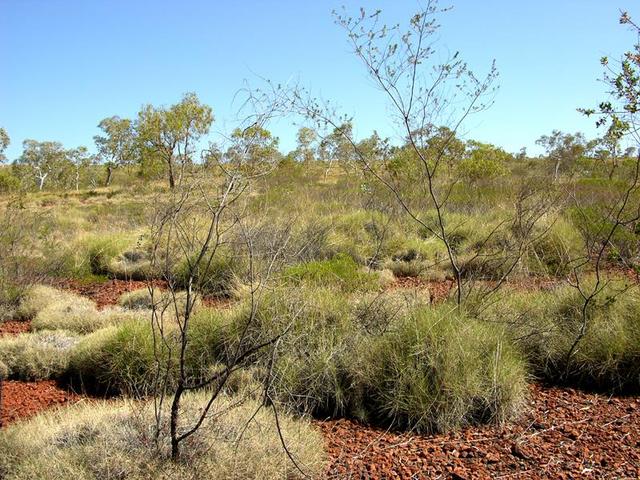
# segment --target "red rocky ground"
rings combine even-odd
[[[61,388],[55,382],[50,380],[35,382],[27,382],[6,380],[2,382],[2,402],[0,406],[0,417],[2,421],[2,426],[7,425],[17,420],[30,417],[43,410],[51,407],[66,404],[78,400],[80,397]]]
[[[26,332],[30,331],[31,326],[31,322],[17,321],[9,321],[5,322],[0,322],[0,337],[7,335],[15,335]]]
[[[417,479],[552,478],[557,479],[580,478],[640,478],[640,398],[616,398],[564,389],[533,385],[529,409],[519,421],[502,426],[471,428],[443,435],[424,436],[391,432],[364,426],[348,420],[316,422],[323,432],[330,458],[327,477],[334,479]]]
[[[149,285],[147,281],[122,280],[112,279],[105,282],[98,282],[86,284],[70,280],[65,280],[54,285],[57,287],[67,289],[88,297],[95,302],[99,308],[116,304],[120,296],[124,293],[145,288]],[[161,281],[154,281],[154,286],[160,288],[166,288],[166,283]]]

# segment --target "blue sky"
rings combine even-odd
[[[87,144],[91,149],[100,119],[113,115],[134,117],[142,103],[169,104],[178,100],[184,92],[195,91],[204,102],[212,106],[216,117],[215,132],[231,128],[239,103],[232,100],[245,79],[256,83],[258,75],[282,82],[295,76],[325,98],[333,99],[355,118],[356,134],[363,137],[375,130],[391,136],[385,103],[349,50],[344,34],[332,21],[330,11],[343,5],[356,14],[358,7],[381,8],[389,22],[404,21],[417,9],[417,0],[268,1],[62,0],[0,0],[0,126],[4,126],[13,140],[7,153],[10,159],[19,156],[24,138],[62,141],[68,148]],[[506,0],[453,0],[454,9],[442,18],[441,45],[452,51],[459,50],[474,70],[484,73],[495,58],[500,74],[500,89],[493,107],[467,124],[468,136],[516,151],[525,146],[535,153],[535,139],[553,129],[581,131],[594,136],[593,121],[576,113],[576,107],[593,105],[604,96],[599,60],[602,55],[617,55],[628,49],[636,38],[616,22],[621,8],[640,14],[640,9],[608,0],[543,0],[517,2]],[[295,128],[281,122],[273,127],[285,150],[293,147]]]

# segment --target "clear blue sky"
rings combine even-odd
[[[343,32],[333,24],[330,11],[344,4],[356,14],[359,7],[380,8],[391,22],[407,19],[416,8],[417,0],[257,1],[153,0],[0,0],[0,126],[4,126],[13,140],[8,152],[9,159],[19,156],[24,138],[62,141],[68,148],[84,144],[92,148],[97,123],[107,115],[134,116],[142,103],[169,104],[178,100],[184,92],[194,91],[213,108],[217,119],[215,129],[223,131],[230,126],[238,107],[231,100],[246,78],[255,82],[257,74],[280,82],[295,76],[326,98],[333,99],[355,118],[356,133],[363,137],[375,129],[386,135],[393,132],[385,118],[386,107],[349,50]],[[538,0],[534,1],[492,0],[452,0],[455,9],[443,17],[442,44],[452,51],[459,50],[475,71],[484,72],[495,57],[500,74],[500,89],[494,107],[468,124],[469,137],[498,144],[513,152],[524,146],[535,151],[534,140],[553,129],[594,133],[593,122],[577,113],[575,107],[591,105],[604,96],[599,59],[602,55],[617,55],[630,47],[635,37],[617,22],[620,7],[640,16],[640,9],[610,0]],[[274,129],[284,149],[293,147],[294,129],[281,123]]]

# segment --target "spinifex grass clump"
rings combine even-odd
[[[186,305],[187,297],[186,292],[180,291],[174,292],[166,291],[156,288],[153,289],[153,294],[147,287],[133,291],[124,293],[118,300],[118,305],[127,310],[138,311],[147,311],[149,319],[151,315],[151,310],[155,307],[156,311],[166,314],[178,315],[183,314]],[[198,295],[195,292],[192,297],[194,304],[192,308],[196,310],[202,305]]]
[[[128,320],[142,317],[144,313],[127,311],[119,308],[109,308],[99,311],[94,302],[86,298],[73,293],[67,292],[44,286],[35,286],[28,290],[18,309],[19,317],[27,319],[32,318],[32,329],[36,331],[45,330],[66,330],[82,334],[89,333],[110,325],[118,324]]]
[[[585,335],[580,339],[570,356],[571,348],[580,335],[584,320],[582,312],[584,300],[575,288],[568,285],[561,286],[549,291],[531,292],[506,292],[504,300],[496,303],[485,312],[486,319],[506,324],[514,340],[527,357],[533,371],[539,376],[551,382],[569,382],[575,385],[613,390],[627,390],[638,391],[640,387],[640,293],[637,287],[620,280],[609,279],[606,288],[597,295],[586,310]]]
[[[86,252],[88,264],[92,273],[96,275],[104,275],[116,278],[130,280],[145,280],[156,276],[147,252],[143,249],[136,245],[140,240],[131,233],[114,234],[91,237],[84,241],[82,247]]]
[[[363,291],[369,291],[378,289],[381,285],[381,276],[376,272],[371,272],[364,270],[357,264],[353,258],[345,254],[339,254],[329,260],[312,261],[295,265],[287,269],[284,273],[284,277],[295,284],[303,284],[321,286],[335,285],[339,290],[346,292]]]
[[[334,289],[307,288],[281,291],[261,305],[258,316],[261,320],[259,334],[268,337],[268,331],[290,325],[273,366],[272,390],[280,401],[301,411],[322,415],[352,416],[369,421],[400,425],[423,431],[440,431],[475,422],[501,421],[517,415],[526,395],[526,364],[502,329],[489,326],[455,312],[449,304],[435,309],[424,306],[416,299],[411,306],[399,304],[390,298],[384,308],[371,299],[371,307],[381,312],[378,316],[364,315],[366,307]]]
[[[368,338],[358,344],[356,359],[350,366],[351,374],[363,395],[364,403],[363,408],[368,417],[423,431],[443,431],[472,423],[503,421],[519,414],[526,395],[526,364],[502,330],[479,322],[450,310],[450,306],[446,305],[439,308],[419,308],[400,320],[391,331],[381,336]]]
[[[298,286],[277,288],[257,299],[255,314],[250,323],[251,306],[248,300],[226,310],[202,308],[193,315],[185,359],[186,376],[194,382],[232,360],[245,344],[259,344],[284,331],[274,355],[250,357],[242,368],[253,380],[268,381],[270,396],[282,405],[302,413],[354,417],[375,423],[399,425],[425,431],[440,431],[475,422],[501,421],[516,415],[525,396],[526,372],[525,363],[501,328],[491,327],[458,313],[448,304],[436,308],[428,306],[426,297],[393,293],[347,294],[337,288],[302,284]],[[86,385],[143,396],[152,393],[158,373],[158,359],[163,373],[175,379],[178,366],[170,352],[178,349],[177,327],[167,324],[163,345],[155,351],[150,322],[135,321],[95,332],[82,340],[72,353],[69,372]]]
[[[13,337],[0,337],[0,360],[7,366],[10,377],[22,380],[37,380],[60,377],[66,372],[69,362],[70,353],[79,340],[77,335],[67,331],[56,330],[33,333],[26,333]]]
[[[160,379],[166,379],[168,388],[174,388],[178,371],[177,352],[180,348],[177,322],[172,312],[168,312],[163,322],[165,333],[163,340],[159,340],[158,330],[154,341],[154,331],[151,326],[151,318],[126,321],[118,325],[99,330],[83,338],[73,351],[70,359],[69,372],[72,381],[91,389],[116,393],[121,392],[136,396],[146,396],[154,393]],[[191,332],[186,352],[185,368],[189,379],[196,381],[208,374],[225,359],[225,350],[233,337],[231,333],[234,319],[234,311],[225,311],[203,308],[195,312],[191,320]]]
[[[174,274],[176,283],[179,287],[187,288],[187,276],[191,265],[187,262],[192,262],[195,267],[194,272],[194,287],[203,295],[226,298],[230,298],[235,296],[239,281],[243,268],[243,262],[231,252],[221,248],[211,259],[207,257],[201,261],[199,265],[195,265],[197,258],[192,258],[186,259],[176,266]]]
[[[122,392],[137,396],[145,396],[153,393],[154,384],[157,380],[158,366],[175,368],[174,362],[169,362],[169,350],[161,346],[154,353],[154,341],[149,321],[135,320],[120,325],[99,330],[82,339],[72,353],[69,364],[69,372],[72,382],[88,389],[116,393]]]
[[[272,410],[265,408],[260,409],[256,401],[220,396],[198,434],[185,442],[183,462],[170,461],[168,442],[161,435],[159,445],[148,435],[156,425],[152,405],[122,400],[105,402],[86,402],[64,409],[47,412],[28,421],[15,424],[0,432],[0,477],[8,480],[44,478],[51,479],[125,478],[135,480],[147,479],[206,478],[239,478],[269,480],[277,478],[295,479],[304,477],[288,456],[289,451],[307,478],[317,478],[322,472],[325,462],[321,435],[308,421],[294,418],[281,412],[278,417],[280,432],[286,440],[288,452],[283,449]],[[199,410],[208,397],[202,394],[184,396],[182,406],[186,418],[197,418]],[[168,429],[167,418],[162,418],[161,427]]]

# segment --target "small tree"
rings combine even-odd
[[[145,105],[139,113],[135,128],[141,145],[159,157],[165,164],[168,170],[168,181],[171,189],[175,188],[176,184],[182,181],[186,167],[193,163],[193,157],[197,143],[202,136],[207,134],[214,119],[211,107],[201,103],[195,93],[186,93],[180,102],[167,108],[157,108],[151,105]]]
[[[280,159],[281,155],[278,149],[279,139],[273,136],[270,131],[265,128],[258,125],[252,125],[243,129],[238,128],[233,131],[231,135],[232,146],[228,148],[226,155],[226,159],[237,166],[249,166],[253,168],[261,168],[267,165],[273,165]]]
[[[112,116],[101,121],[98,126],[105,134],[94,136],[94,141],[97,147],[99,157],[104,160],[107,173],[104,185],[109,186],[111,182],[114,169],[133,163],[138,155],[135,133],[131,120],[116,116]]]
[[[545,148],[548,159],[552,165],[554,182],[557,182],[561,172],[571,172],[578,161],[582,159],[595,145],[595,143],[587,141],[582,133],[578,132],[574,134],[566,134],[555,129],[550,135],[541,136],[535,143]]]
[[[318,148],[319,156],[322,161],[327,163],[327,173],[334,163],[346,165],[350,163],[354,160],[353,147],[354,140],[353,133],[353,124],[350,120],[340,124],[332,125],[333,129],[330,133],[324,136],[321,140]]]
[[[500,148],[493,145],[470,140],[467,145],[468,154],[460,162],[457,167],[460,176],[472,184],[481,180],[498,177],[504,175],[508,172],[507,165],[509,161],[513,159],[511,155]]]
[[[398,202],[404,212],[422,228],[444,244],[457,289],[456,301],[461,304],[463,296],[463,271],[451,238],[451,232],[445,219],[449,194],[457,181],[448,167],[456,136],[465,120],[471,115],[485,110],[491,102],[490,96],[497,74],[494,64],[484,78],[477,78],[457,52],[448,56],[435,50],[438,28],[438,15],[447,10],[439,7],[437,1],[430,0],[412,16],[406,29],[402,31],[400,25],[387,25],[382,22],[380,10],[370,13],[361,8],[359,15],[351,16],[346,13],[334,13],[335,21],[346,33],[354,54],[361,62],[370,78],[388,102],[392,119],[406,140],[408,153],[406,157],[418,175],[411,185],[401,184],[392,176],[387,175],[386,162],[390,157],[389,152],[383,152],[374,159],[367,156],[353,136],[350,118],[337,114],[333,106],[312,96],[308,91],[298,87],[282,87],[269,83],[270,92],[253,94],[260,100],[261,95],[274,96],[275,102],[288,113],[295,112],[314,122],[317,130],[333,129],[325,138],[333,140],[325,150],[324,159],[352,160],[359,165],[363,173],[385,186]],[[432,210],[436,222],[424,217],[425,210]],[[419,203],[412,203],[412,197],[421,196]]]
[[[83,177],[87,177],[96,161],[95,155],[89,153],[87,147],[81,146],[74,149],[71,149],[66,152],[68,163],[72,171],[72,181],[74,189],[78,191],[80,187],[81,183],[87,183],[83,181]]]
[[[315,158],[315,150],[314,145],[317,139],[317,132],[309,127],[301,127],[298,131],[296,136],[297,142],[297,147],[294,153],[295,159],[300,162],[312,162]]]
[[[4,128],[0,127],[0,163],[2,163],[6,161],[6,157],[4,152],[5,152],[10,143],[10,138],[8,134]]]
[[[582,301],[580,312],[580,325],[573,342],[567,353],[565,363],[565,376],[570,375],[573,357],[579,347],[580,343],[587,333],[592,312],[600,295],[610,282],[602,271],[608,254],[614,246],[614,240],[617,235],[635,228],[640,220],[640,153],[638,153],[625,180],[626,184],[617,197],[606,205],[602,214],[594,229],[589,228],[584,231],[585,247],[584,254],[574,261],[570,283],[578,292]],[[606,56],[600,60],[605,69],[604,82],[609,88],[609,99],[599,104],[598,108],[578,109],[588,116],[597,115],[596,127],[607,126],[607,136],[611,140],[624,139],[640,147],[639,119],[640,109],[640,26],[634,22],[627,13],[623,11],[619,23],[629,26],[636,36],[636,41],[631,50],[624,53],[616,68]],[[590,222],[589,214],[577,204],[578,211],[587,226]],[[586,277],[591,272],[596,278],[589,282]],[[628,289],[624,288],[616,294],[624,294]]]
[[[28,175],[35,177],[39,191],[43,190],[47,179],[62,171],[67,160],[67,152],[63,147],[61,143],[49,141],[39,142],[35,140],[28,139],[23,142],[23,152],[21,156],[17,161],[18,165],[25,166]]]

